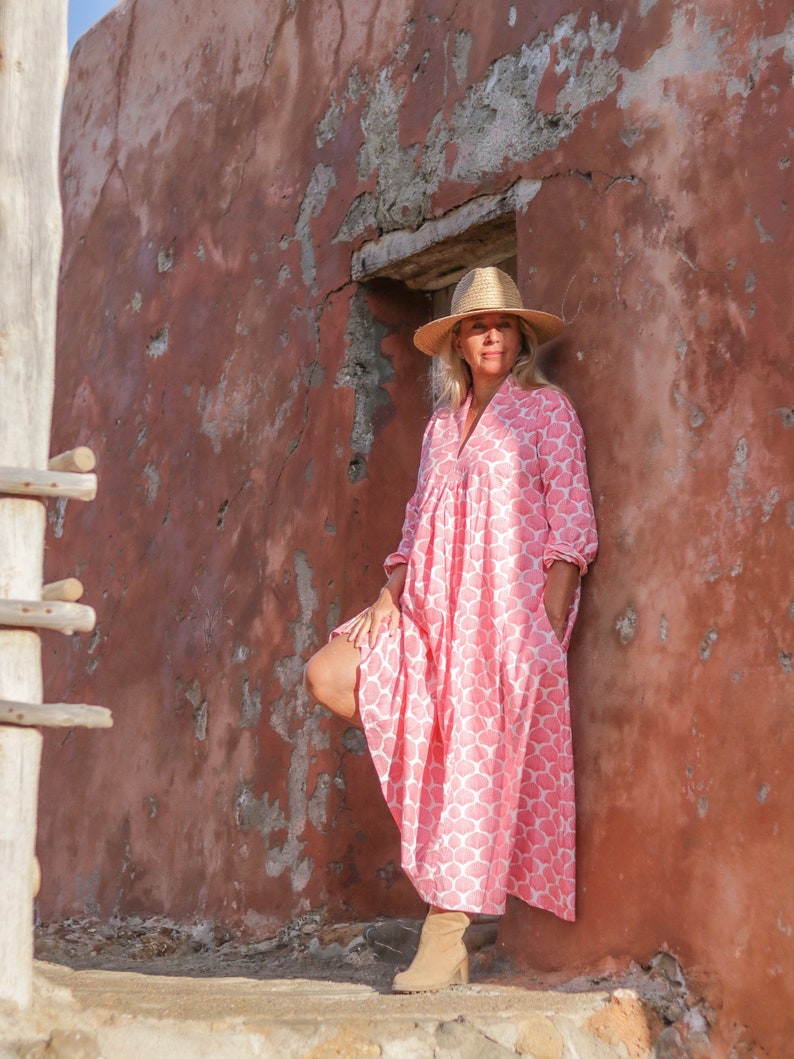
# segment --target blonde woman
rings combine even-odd
[[[463,934],[472,914],[502,914],[508,893],[570,921],[575,917],[575,811],[566,654],[578,608],[580,578],[596,554],[597,538],[580,425],[569,399],[544,379],[536,367],[537,347],[562,332],[563,322],[551,314],[525,308],[512,278],[495,267],[470,271],[455,288],[450,314],[417,330],[416,347],[440,361],[440,402],[425,432],[416,490],[408,505],[400,545],[385,561],[387,580],[374,603],[337,630],[306,666],[306,690],[334,713],[363,727],[383,792],[400,831],[402,867],[429,908],[413,964],[394,978],[395,992],[427,991],[469,980]]]

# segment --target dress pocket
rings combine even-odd
[[[555,646],[564,654],[567,652],[567,645],[565,641],[560,641],[550,622],[542,597],[539,601],[535,616],[535,620],[539,630],[547,641]]]

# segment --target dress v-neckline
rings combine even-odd
[[[464,452],[468,447],[483,418],[489,410],[494,402],[507,384],[510,377],[509,374],[500,384],[484,407],[479,412],[466,433],[466,422],[473,398],[473,390],[470,390],[465,401],[460,410],[461,414],[462,428],[458,435],[456,459],[460,459]]]

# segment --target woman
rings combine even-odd
[[[307,691],[336,714],[362,725],[386,800],[400,830],[402,866],[429,908],[414,963],[394,979],[396,992],[425,991],[468,980],[468,962],[462,936],[472,913],[502,914],[508,893],[571,921],[575,911],[574,797],[566,654],[578,606],[580,577],[596,553],[596,533],[580,425],[568,398],[544,379],[536,367],[537,346],[562,332],[560,318],[524,308],[514,281],[497,267],[470,271],[455,288],[450,315],[419,328],[414,339],[419,350],[440,358],[441,401],[425,432],[416,491],[408,505],[401,544],[384,562],[388,580],[373,604],[342,627],[306,666]]]

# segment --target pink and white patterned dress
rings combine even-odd
[[[576,591],[562,645],[552,630],[542,600],[546,571],[554,559],[568,560],[584,573],[598,548],[580,424],[568,397],[548,386],[525,392],[508,376],[485,410],[463,449],[459,452],[471,396],[459,410],[435,412],[426,429],[416,491],[408,505],[400,546],[386,561],[387,573],[398,563],[408,563],[399,631],[393,638],[384,630],[373,648],[362,648],[359,706],[371,755],[387,802],[401,833],[401,864],[422,898],[434,906],[473,913],[502,914],[508,893],[570,921],[575,917],[575,802],[566,653],[580,598]]]

